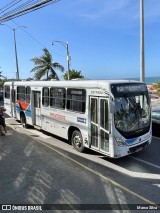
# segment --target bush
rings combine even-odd
[[[158,82],[154,84],[154,86],[157,90],[157,95],[160,95],[160,82]]]

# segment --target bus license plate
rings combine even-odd
[[[142,150],[143,148],[144,147],[140,147],[136,149],[135,152],[138,152]]]

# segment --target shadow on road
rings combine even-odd
[[[160,125],[154,124],[152,124],[152,132],[153,136],[158,137],[160,137]]]

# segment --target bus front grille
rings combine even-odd
[[[129,153],[139,152],[140,151],[149,145],[149,141],[146,141],[146,142],[137,146],[130,148],[129,149]]]

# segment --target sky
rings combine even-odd
[[[66,48],[58,42],[52,45],[52,41],[57,40],[69,43],[69,53],[71,57],[71,68],[81,72],[84,77],[88,79],[108,79],[131,78],[140,77],[140,0],[65,0],[61,0],[44,8],[32,12],[4,23],[16,29],[16,37],[18,60],[20,78],[24,79],[35,75],[29,71],[35,66],[31,60],[34,56],[39,57],[43,54],[42,48],[46,48],[51,52],[54,62],[57,62],[64,66],[67,72]],[[144,0],[145,38],[145,77],[160,76],[160,0]],[[5,77],[10,78],[16,78],[16,67],[14,47],[14,37],[13,30],[6,26],[0,25],[0,70]],[[1,8],[12,0],[0,0],[0,8]],[[62,73],[57,70],[58,76],[62,79]],[[18,26],[25,26],[25,28]]]

